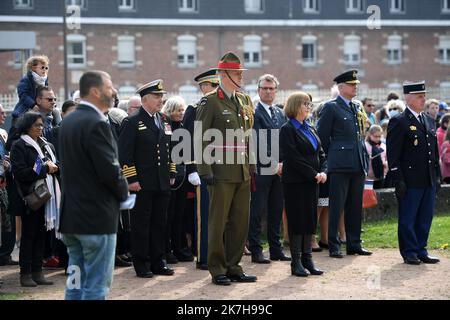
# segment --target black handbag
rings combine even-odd
[[[26,206],[30,208],[31,210],[36,211],[49,201],[52,196],[49,190],[45,179],[41,179],[36,181],[31,185],[29,195],[23,196],[20,188],[18,185],[19,192],[25,202]]]

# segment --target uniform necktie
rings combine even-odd
[[[271,119],[274,126],[277,127],[278,125],[278,123],[275,113],[274,109],[271,105],[269,108],[271,115]]]
[[[424,119],[423,120],[423,115],[421,114],[419,114],[418,119],[419,117],[419,122],[424,126],[425,126]]]

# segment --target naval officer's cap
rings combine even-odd
[[[159,93],[165,94],[166,92],[163,87],[163,81],[162,79],[158,79],[143,85],[143,86],[137,89],[136,93],[140,95],[142,97],[148,94],[161,94]]]

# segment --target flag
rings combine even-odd
[[[42,167],[43,165],[41,158],[38,156],[40,155],[38,155],[35,163],[33,167],[33,169],[39,176]]]

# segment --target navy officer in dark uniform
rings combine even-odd
[[[156,80],[146,84],[136,91],[141,96],[142,106],[139,111],[124,119],[119,139],[119,158],[123,172],[129,183],[129,190],[137,194],[136,204],[131,211],[131,249],[133,264],[138,277],[150,278],[154,274],[173,275],[174,271],[168,268],[164,259],[165,253],[165,234],[167,219],[167,212],[170,196],[170,184],[175,182],[175,164],[171,163],[170,156],[170,143],[172,132],[169,119],[160,112],[163,102],[163,80]]]
[[[357,86],[360,82],[357,77],[357,70],[351,70],[337,76],[334,80],[338,85],[339,94],[337,98],[325,103],[319,114],[317,129],[324,150],[327,155],[328,167],[328,174],[330,181],[329,190],[329,256],[335,258],[343,258],[340,248],[340,243],[337,232],[341,212],[344,210],[345,227],[347,239],[346,243],[347,255],[371,255],[370,251],[365,250],[361,245],[362,199],[365,178],[368,166],[368,157],[364,141],[364,128],[365,114],[360,105],[351,101],[357,94]]]
[[[415,83],[404,83],[403,88],[407,108],[400,114],[392,118],[389,122],[387,136],[387,152],[388,162],[394,182],[396,194],[399,206],[398,217],[398,235],[400,252],[406,264],[417,265],[421,263],[437,263],[440,259],[429,256],[426,248],[435,205],[436,190],[440,182],[440,176],[439,159],[435,127],[433,119],[424,113],[425,95],[425,81]]]
[[[186,169],[188,176],[188,181],[194,186],[196,191],[195,212],[195,216],[196,246],[197,256],[196,269],[208,270],[207,263],[208,241],[208,225],[209,197],[208,188],[206,182],[201,180],[198,174],[196,164],[195,164],[193,143],[194,131],[194,125],[196,118],[198,103],[193,105],[189,105],[185,112],[183,120],[183,125],[190,133],[192,138],[191,149],[191,161],[186,164]],[[194,79],[198,84],[203,96],[214,90],[219,86],[219,80],[216,68],[212,68],[196,76]]]

